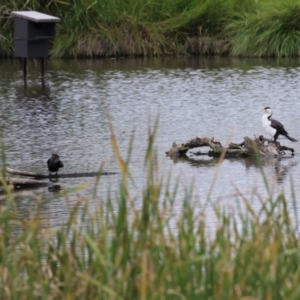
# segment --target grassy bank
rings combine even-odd
[[[20,0],[10,0],[4,5],[0,6],[0,17],[8,16],[11,10],[35,10],[60,17],[62,21],[57,27],[57,35],[51,52],[53,57],[80,57],[125,56],[191,54],[215,55],[224,54],[250,56],[295,56],[300,54],[300,0],[260,0],[193,0],[189,1],[181,0],[142,0],[70,1],[63,1],[55,0],[46,2],[35,0],[25,2]],[[0,56],[13,56],[13,23],[11,19],[0,19]]]
[[[122,159],[116,141],[112,138],[112,145],[119,162],[122,178],[120,182],[118,198],[114,199],[99,199],[99,209],[95,212],[89,212],[88,203],[91,199],[79,199],[77,205],[70,210],[68,220],[63,227],[48,229],[39,217],[46,199],[37,202],[30,218],[20,218],[16,208],[14,196],[4,184],[7,200],[1,205],[0,222],[0,299],[184,299],[300,299],[300,249],[299,236],[292,221],[296,216],[290,214],[287,201],[283,194],[275,198],[270,195],[267,199],[261,199],[261,210],[254,210],[249,199],[242,195],[233,200],[234,214],[209,200],[195,201],[189,188],[180,200],[176,196],[177,187],[171,188],[168,180],[158,179],[155,152],[153,148],[154,131],[149,136],[149,144],[145,159],[145,166],[147,170],[147,180],[143,191],[138,199],[132,198],[128,185],[131,179],[127,161]],[[178,212],[179,201],[182,207]]]

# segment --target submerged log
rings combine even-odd
[[[166,156],[173,158],[185,156],[188,150],[198,147],[208,147],[211,149],[207,152],[203,154],[214,157],[219,157],[223,152],[225,157],[247,157],[254,156],[258,154],[262,156],[278,156],[282,155],[286,151],[290,151],[294,156],[294,149],[285,146],[281,146],[279,142],[275,142],[262,136],[254,136],[254,138],[244,137],[244,141],[238,144],[234,143],[230,143],[227,147],[223,147],[219,140],[218,140],[213,137],[197,137],[193,139],[189,140],[185,143],[177,144],[174,141],[170,150],[166,152]]]
[[[12,186],[13,188],[36,187],[49,187],[57,189],[59,189],[63,188],[63,185],[60,183],[47,182],[38,180],[29,179],[19,178],[7,177],[6,181],[8,185]]]
[[[10,168],[6,167],[6,172],[11,174],[24,176],[36,178],[34,179],[49,179],[68,178],[88,177],[93,177],[107,175],[113,175],[118,173],[112,172],[86,172],[80,173],[60,174],[40,174],[32,172],[23,171]]]
[[[48,187],[52,189],[59,189],[64,188],[62,184],[54,181],[60,178],[70,178],[87,177],[91,177],[118,174],[114,172],[89,172],[81,173],[59,174],[39,174],[37,173],[18,170],[6,167],[5,172],[11,174],[22,176],[30,177],[32,178],[11,177],[7,177],[6,180],[7,184],[14,188],[31,188],[44,187]],[[52,181],[42,181],[42,179],[49,179]]]

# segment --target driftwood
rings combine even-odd
[[[208,147],[211,149],[205,153],[199,153],[202,155],[206,155],[214,157],[219,157],[223,152],[225,157],[249,157],[254,156],[258,154],[262,156],[278,156],[282,155],[286,151],[290,151],[294,156],[294,149],[285,146],[281,146],[279,142],[275,142],[262,136],[254,136],[254,140],[248,137],[244,137],[244,141],[238,144],[234,143],[230,143],[227,147],[223,147],[219,141],[213,137],[202,137],[204,138],[197,137],[186,142],[187,143],[178,144],[174,142],[170,150],[166,152],[166,156],[173,158],[185,156],[188,150],[198,147]]]
[[[5,171],[10,174],[22,176],[31,177],[32,178],[11,177],[7,177],[6,180],[7,184],[13,188],[29,188],[48,187],[52,189],[59,189],[63,188],[63,184],[53,181],[61,178],[68,178],[89,177],[93,177],[105,175],[112,175],[118,173],[110,172],[89,172],[81,173],[59,174],[41,174],[30,172],[18,170],[6,167]],[[52,181],[43,181],[40,179],[49,179]]]
[[[43,181],[30,179],[18,178],[7,177],[6,180],[7,184],[12,187],[15,188],[42,187],[50,187],[54,189],[59,189],[63,188],[63,185],[60,183],[47,182]]]
[[[6,172],[11,174],[24,176],[36,178],[34,179],[49,179],[68,178],[88,177],[93,177],[105,175],[113,175],[117,173],[113,172],[88,172],[80,173],[60,174],[41,174],[30,172],[18,170],[6,167]]]

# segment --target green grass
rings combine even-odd
[[[267,3],[259,10],[254,13],[248,13],[241,15],[235,15],[235,18],[228,23],[225,30],[228,32],[228,37],[232,43],[232,54],[251,56],[298,56],[300,53],[300,24],[299,20],[300,16],[300,1],[275,1],[273,2]]]
[[[35,10],[62,18],[61,23],[57,24],[57,35],[50,54],[54,57],[81,57],[174,55],[183,54],[226,54],[242,56],[294,56],[299,55],[300,40],[299,35],[299,14],[300,0],[258,0],[160,0],[113,0],[97,1],[91,0],[81,1],[77,0],[71,1],[54,0],[45,2],[36,0],[25,1],[17,0],[10,0],[0,7],[0,18],[8,16],[12,10]],[[13,19],[0,19],[1,30],[0,35],[0,56],[13,56]]]
[[[221,202],[214,203],[209,200],[194,200],[192,188],[186,188],[185,194],[181,197],[177,194],[178,184],[171,184],[172,178],[159,178],[154,143],[156,127],[149,129],[149,142],[145,157],[145,165],[147,176],[145,186],[138,199],[132,197],[129,187],[132,181],[129,166],[131,152],[129,148],[127,160],[122,157],[111,125],[112,147],[120,166],[121,178],[118,196],[114,198],[102,199],[96,195],[92,197],[100,204],[96,211],[90,212],[88,203],[91,199],[78,198],[78,204],[70,208],[68,220],[62,227],[50,228],[43,224],[41,215],[44,203],[49,203],[50,199],[40,199],[32,194],[32,201],[36,201],[36,207],[27,218],[20,216],[16,204],[17,199],[5,184],[4,177],[0,177],[7,200],[1,205],[0,220],[0,299],[189,299],[300,299],[300,244],[297,219],[290,211],[297,210],[296,201],[287,201],[283,193],[274,197],[271,191],[265,200],[254,192],[250,200],[237,190],[237,196],[232,201],[232,209],[225,208]],[[261,203],[261,209],[253,209],[251,201],[256,197]],[[71,190],[62,192],[67,201],[72,195]],[[101,185],[101,177],[96,183]],[[294,207],[288,206],[292,202]]]

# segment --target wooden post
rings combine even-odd
[[[43,79],[44,77],[44,58],[41,58],[41,75]]]
[[[27,75],[27,58],[24,58],[23,61],[23,75],[26,79]]]

